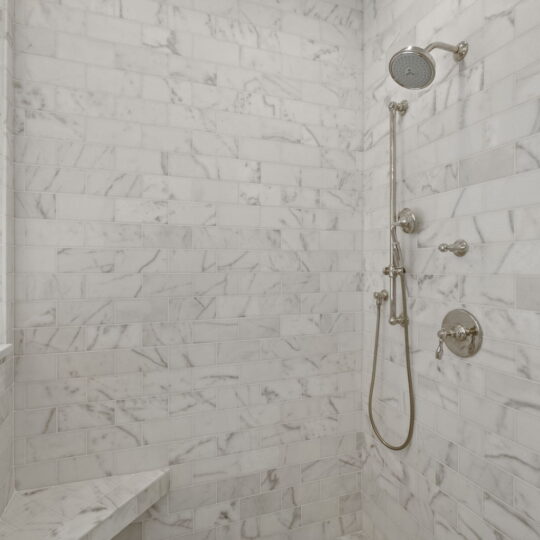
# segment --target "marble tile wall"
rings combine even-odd
[[[15,95],[16,384],[15,399],[16,488],[21,489],[169,466],[172,472],[172,493],[123,536],[132,539],[333,539],[361,529],[358,436],[362,427],[358,375],[362,289],[361,256],[362,227],[360,158],[362,149],[362,12],[356,0],[17,0]]]
[[[12,178],[13,142],[12,121],[13,99],[12,89],[13,71],[13,3],[9,0],[0,0],[0,7],[0,347],[12,342],[12,290],[13,238],[12,234],[13,212],[13,193]],[[3,510],[12,493],[13,485],[13,387],[14,379],[13,356],[1,354],[0,359],[0,512]]]
[[[364,8],[365,96],[364,164],[365,200],[365,316],[363,388],[369,383],[375,315],[371,292],[385,285],[380,270],[387,264],[386,239],[388,183],[388,100],[409,99],[410,110],[399,122],[399,205],[412,207],[422,220],[419,233],[403,239],[409,286],[418,421],[413,446],[401,453],[391,453],[375,440],[366,424],[362,479],[367,537],[373,540],[439,540],[460,539],[535,540],[540,538],[540,285],[538,259],[540,235],[540,12],[538,0],[440,0],[403,0],[399,2],[366,0]],[[386,71],[389,55],[408,43],[423,46],[436,39],[456,43],[463,38],[470,42],[470,52],[464,63],[458,66],[449,54],[434,50],[439,72],[432,87],[420,92],[405,91],[392,82]],[[402,438],[407,421],[405,377],[401,333],[391,334],[385,324],[382,376],[377,387],[377,417],[386,436],[394,440]],[[446,312],[461,305],[478,316],[485,333],[484,347],[477,356],[464,361],[447,352],[441,361],[435,360],[436,332]],[[437,252],[437,244],[460,238],[470,241],[472,251],[463,259]]]

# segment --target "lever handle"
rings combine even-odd
[[[444,350],[444,344],[446,337],[451,334],[450,333],[447,329],[442,329],[438,331],[437,335],[439,339],[439,343],[435,354],[436,359],[440,360],[442,358]]]
[[[460,239],[455,241],[455,242],[451,244],[443,243],[438,246],[439,251],[444,253],[445,252],[450,252],[459,257],[463,257],[469,250],[469,243],[462,239]]]
[[[443,348],[444,342],[442,338],[439,338],[439,342],[438,346],[436,350],[435,356],[437,360],[441,360],[443,356],[443,353],[444,349]]]
[[[447,329],[443,328],[438,331],[437,335],[439,339],[439,344],[436,350],[436,359],[441,359],[443,355],[443,346],[447,338],[453,338],[457,342],[464,342],[468,337],[476,335],[478,329],[474,328],[466,328],[460,324],[456,324],[453,328]]]

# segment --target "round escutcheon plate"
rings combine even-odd
[[[483,336],[483,331],[476,317],[469,312],[463,309],[456,309],[446,314],[441,327],[445,330],[451,331],[460,326],[470,331],[470,334],[463,339],[459,339],[450,335],[445,339],[445,343],[449,350],[458,356],[465,358],[474,356],[481,348]]]

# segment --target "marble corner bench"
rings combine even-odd
[[[0,519],[0,540],[111,540],[159,500],[169,492],[169,473],[166,468],[152,471],[97,479],[37,489],[15,492]]]

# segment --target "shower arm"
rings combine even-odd
[[[435,49],[441,49],[453,53],[456,61],[462,60],[466,55],[468,51],[468,44],[465,40],[460,42],[456,45],[453,45],[442,42],[437,41],[433,42],[426,46],[424,50],[428,53]]]
[[[430,52],[434,49],[440,49],[445,50],[449,52],[455,53],[458,52],[458,46],[454,45],[452,45],[442,42],[434,42],[425,47],[425,52]]]

